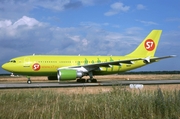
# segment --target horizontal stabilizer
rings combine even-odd
[[[153,62],[163,59],[176,57],[176,55],[172,55],[168,56],[165,56],[161,57],[153,58],[150,59],[150,62]]]

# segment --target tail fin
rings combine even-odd
[[[152,30],[149,34],[141,43],[134,51],[127,55],[128,56],[138,56],[142,57],[141,56],[145,57],[149,56],[148,57],[154,56],[155,53],[157,48],[158,44],[162,31],[163,30]]]

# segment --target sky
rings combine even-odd
[[[133,71],[169,71],[180,70],[180,38],[180,0],[152,0],[148,1],[140,0],[0,0],[0,65],[8,61],[12,58],[24,55],[40,54],[41,55],[83,55],[125,55],[133,51],[150,32],[154,29],[159,29],[163,30],[161,38],[155,56],[178,55],[174,58],[166,59]],[[0,73],[8,73],[1,68],[0,68]]]

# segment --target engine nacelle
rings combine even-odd
[[[57,73],[57,77],[59,81],[62,80],[60,81],[67,80],[75,80],[77,78],[81,78],[83,75],[83,73],[74,69],[59,69]]]

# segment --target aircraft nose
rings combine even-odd
[[[2,68],[5,70],[9,71],[10,68],[8,64],[6,63],[2,65]]]
[[[2,66],[3,69],[6,69],[6,67],[4,63]]]

